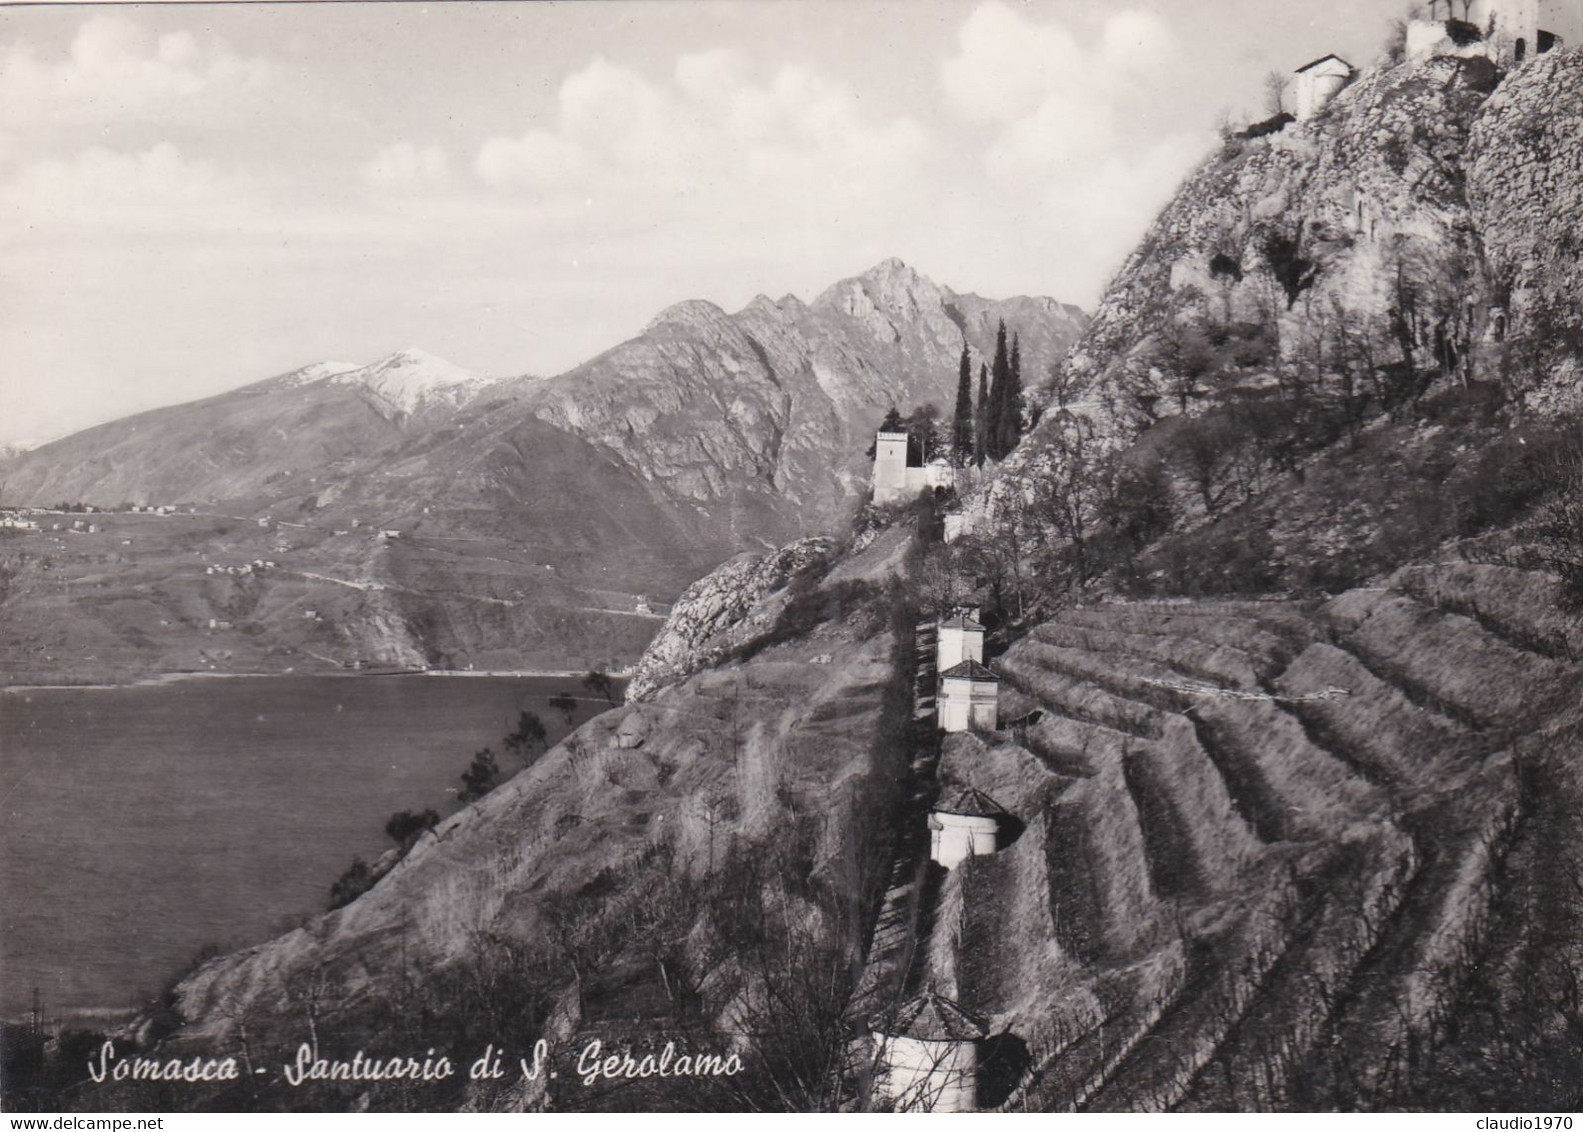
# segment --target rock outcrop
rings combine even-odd
[[[1060,375],[1059,396],[1045,397],[1040,425],[971,499],[961,526],[968,530],[1014,508],[1060,459],[1073,416],[1082,423],[1088,458],[1140,444],[1156,458],[1168,452],[1173,419],[1217,413],[1289,421],[1330,414],[1308,433],[1253,441],[1283,447],[1288,470],[1331,440],[1443,390],[1482,387],[1486,400],[1553,413],[1579,403],[1583,324],[1577,250],[1583,243],[1583,55],[1558,49],[1503,74],[1485,57],[1441,56],[1367,69],[1313,118],[1261,136],[1231,135],[1185,182],[1117,273]],[[1178,482],[1181,506],[1196,520],[1203,517],[1202,493]],[[1237,485],[1238,499],[1261,496],[1279,477]]]
[[[507,1048],[508,1075],[496,1085],[455,1078],[400,1092],[400,1104],[430,1110],[537,1110],[548,1101],[554,1109],[739,1108],[747,1089],[766,1089],[758,1074],[769,1058],[707,1031],[715,1023],[744,1034],[743,1018],[772,1019],[781,1031],[754,1024],[748,1038],[766,1048],[784,1032],[802,1041],[830,1040],[802,1016],[764,1000],[841,1004],[803,976],[817,967],[841,978],[857,959],[862,937],[856,920],[885,874],[887,831],[900,747],[875,741],[904,727],[908,695],[885,597],[876,593],[806,638],[782,641],[737,664],[684,677],[646,703],[624,705],[593,718],[519,774],[440,823],[353,902],[272,940],[210,961],[180,981],[163,1022],[167,1050],[246,1047],[261,1066],[288,1062],[309,1038],[331,1058],[415,1041],[465,1065],[474,1044]],[[626,1083],[614,1100],[580,1084],[570,1065],[592,1036],[616,1050],[646,1032],[672,1034],[677,1027],[754,1065],[754,1077],[657,1081],[653,1097]],[[312,1082],[312,1103],[324,1110],[394,1104],[385,1082]],[[205,1084],[188,1094],[216,1107],[290,1104],[293,1093],[274,1075],[244,1082],[246,1096]],[[525,1082],[514,1061],[546,1038],[560,1071]],[[895,549],[887,544],[844,563],[850,573],[885,572]],[[812,545],[785,550],[779,568],[789,571],[823,549]]]
[[[650,699],[662,688],[694,672],[716,665],[733,651],[772,629],[782,605],[764,600],[774,591],[783,590],[794,578],[825,565],[834,546],[832,539],[816,537],[797,541],[770,554],[737,556],[688,587],[673,607],[665,623],[645,651],[625,692],[628,704]]]

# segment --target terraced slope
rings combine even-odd
[[[969,860],[944,885],[927,954],[935,985],[988,1017],[1026,1065],[1006,1108],[1111,1110],[1450,1107],[1521,1098],[1525,1107],[1577,1099],[1579,970],[1583,970],[1583,799],[1578,665],[1549,603],[1500,597],[1544,587],[1538,575],[1462,565],[1406,572],[1388,589],[1352,591],[1322,606],[1291,603],[1111,605],[1065,611],[1018,643],[997,663],[1009,686],[1001,716],[1026,719],[1014,732],[947,738],[941,776],[983,789],[1017,816],[1022,828],[997,856]]]

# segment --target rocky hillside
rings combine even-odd
[[[1016,587],[1020,613],[1092,587],[1145,595],[1334,593],[1430,557],[1507,555],[1514,563],[1556,558],[1541,510],[1583,464],[1578,361],[1583,355],[1583,310],[1574,248],[1583,244],[1580,112],[1583,54],[1555,50],[1505,74],[1480,57],[1443,56],[1367,69],[1309,122],[1272,123],[1233,134],[1186,181],[1115,276],[1089,327],[1048,391],[1039,391],[1040,424],[973,496],[953,530],[973,530],[994,545],[1011,529],[1031,572],[997,571],[996,588]]]
[[[1367,70],[1314,119],[1261,137],[1232,136],[1190,176],[1115,276],[1066,368],[1067,399],[1109,442],[1127,443],[1165,417],[1200,412],[1236,393],[1282,391],[1308,363],[1330,378],[1342,369],[1370,369],[1376,408],[1414,392],[1386,388],[1403,367],[1507,385],[1509,395],[1537,404],[1570,404],[1577,378],[1579,193],[1583,191],[1583,54],[1556,50],[1503,77],[1484,59],[1443,57]],[[1241,346],[1231,367],[1207,365],[1196,335]],[[1044,430],[1046,441],[1059,425],[1051,418]],[[1025,445],[1024,462],[1041,449]]]
[[[991,1020],[1011,1051],[1010,1086],[990,1103],[1034,1111],[1439,1109],[1497,1102],[1522,1107],[1578,1104],[1583,860],[1577,855],[1580,770],[1579,477],[1579,276],[1583,56],[1554,52],[1503,76],[1480,59],[1440,58],[1366,71],[1311,122],[1231,138],[1192,175],[1118,274],[1054,389],[1042,424],[971,506],[963,545],[934,554],[936,572],[990,604],[1012,646],[997,661],[1008,733],[947,739],[941,765],[946,785],[978,788],[1011,813],[1009,847],[950,872],[920,927],[918,975]],[[1173,595],[1169,603],[1120,599],[1120,593]],[[1017,566],[985,569],[989,553]]]
[[[831,1108],[862,1104],[866,1042],[848,1001],[888,874],[918,872],[918,908],[889,943],[913,987],[932,987],[987,1024],[979,1103],[1011,1111],[1573,1108],[1578,1103],[1577,982],[1583,963],[1582,627],[1562,610],[1558,580],[1540,572],[1471,564],[1403,569],[1386,585],[1319,601],[1108,602],[1074,606],[1035,626],[993,663],[1002,676],[1000,731],[937,738],[906,723],[913,710],[907,532],[893,529],[807,587],[826,615],[588,723],[533,767],[438,827],[365,896],[272,942],[208,962],[182,982],[141,1034],[170,1054],[240,1049],[273,1067],[309,1032],[327,1057],[404,1041],[464,1050],[492,1039],[522,1053],[545,1036],[565,1078],[589,1039],[628,1049],[736,1047],[756,1075],[682,1096],[665,1080],[613,1092],[543,1081],[413,1088],[319,1085],[309,1100],[270,1073],[236,1091],[117,1092],[124,1104],[456,1108]],[[996,853],[925,871],[928,833],[909,791],[952,792],[976,788],[1004,812]]]
[[[559,378],[489,381],[413,349],[363,367],[327,362],[209,399],[103,425],[11,459],[0,470],[9,504],[180,505],[156,532],[129,516],[100,518],[97,533],[49,531],[0,543],[7,631],[0,639],[0,664],[11,679],[115,679],[156,670],[298,670],[357,661],[485,668],[623,666],[634,661],[663,618],[645,598],[665,603],[723,559],[831,530],[867,485],[868,433],[890,406],[951,405],[961,342],[991,349],[1000,318],[1022,334],[1029,371],[1055,361],[1085,324],[1081,311],[1042,299],[987,300],[948,291],[894,260],[831,288],[813,302],[761,299],[732,315],[701,301],[666,310],[643,334]],[[276,567],[239,585],[213,582],[208,566],[271,561]]]

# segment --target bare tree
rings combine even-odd
[[[1262,81],[1263,107],[1269,117],[1274,118],[1286,112],[1287,75],[1279,69],[1272,69],[1266,73]]]
[[[1058,361],[1051,363],[1048,373],[1048,387],[1054,402],[1054,408],[1058,411],[1066,410],[1075,396],[1077,379],[1075,371],[1069,366]]]
[[[1092,427],[1085,420],[1063,413],[1050,453],[1043,467],[1030,480],[1030,495],[1024,517],[1031,524],[1043,552],[1043,573],[1064,591],[1088,583],[1097,573],[1097,564],[1090,552],[1090,544],[1103,494],[1102,476],[1091,442]]]

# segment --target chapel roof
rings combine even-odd
[[[1295,73],[1301,74],[1317,67],[1324,63],[1333,60],[1341,64],[1351,72],[1356,70],[1348,61],[1335,54],[1328,54],[1298,68]]]
[[[940,673],[941,678],[959,678],[977,681],[999,682],[999,677],[992,671],[976,661],[968,659]]]
[[[888,1035],[931,1041],[975,1041],[984,1038],[988,1031],[987,1025],[956,1003],[930,990],[904,1004],[891,1019],[874,1021],[875,1028]]]
[[[961,787],[943,794],[940,800],[933,806],[934,812],[969,817],[997,817],[1006,815],[1006,810],[983,792],[971,787]]]

